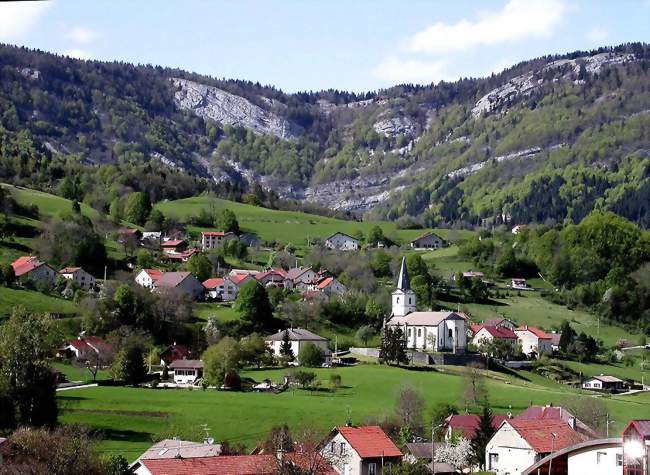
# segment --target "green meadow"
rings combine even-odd
[[[75,314],[78,310],[77,305],[71,301],[46,295],[36,291],[0,287],[0,316],[6,316],[11,314],[14,308],[21,306],[30,312],[47,312],[59,314]]]

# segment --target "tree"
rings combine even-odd
[[[268,330],[273,322],[272,310],[266,289],[256,281],[250,281],[242,286],[238,293],[233,309],[238,312],[243,323],[248,326],[254,331],[264,331]]]
[[[419,460],[414,463],[406,462],[402,462],[399,464],[393,464],[383,469],[381,473],[387,475],[431,475],[431,470],[424,461]]]
[[[468,411],[471,406],[476,406],[484,402],[487,397],[487,390],[485,386],[484,378],[481,372],[481,366],[478,364],[471,364],[465,368],[463,376],[463,386],[464,390],[463,395],[466,411]]]
[[[240,231],[238,222],[235,213],[228,209],[224,209],[219,215],[216,221],[215,226],[224,232],[232,232],[238,235]]]
[[[208,279],[212,274],[212,263],[205,255],[201,254],[194,254],[188,261],[186,265],[186,269],[195,276],[198,280],[202,282]]]
[[[425,402],[422,396],[415,388],[408,386],[402,387],[395,406],[394,413],[399,424],[403,427],[408,427],[413,434],[421,434],[423,431],[424,416],[423,418]]]
[[[378,225],[374,225],[368,233],[367,239],[366,241],[369,245],[373,246],[377,246],[378,243],[383,243],[385,239],[382,229]]]
[[[144,225],[151,211],[151,203],[148,194],[141,192],[133,192],[128,197],[124,209],[124,219],[129,222],[139,225]]]
[[[134,471],[130,467],[128,461],[121,455],[113,454],[108,456],[102,461],[103,471],[103,475],[133,475]]]
[[[440,447],[435,449],[435,463],[446,463],[452,465],[454,468],[462,473],[462,470],[468,466],[473,457],[473,449],[471,441],[464,437],[460,437],[456,440],[450,441],[445,443]]]
[[[99,370],[108,366],[112,364],[114,355],[108,346],[102,348],[102,351],[98,352],[92,351],[88,356],[86,363],[86,367],[91,374],[93,378],[93,382],[95,381]]]
[[[360,342],[365,346],[367,346],[369,340],[373,337],[375,332],[371,326],[367,325],[362,325],[357,331],[355,335],[355,339]]]
[[[575,339],[576,333],[573,329],[568,321],[564,320],[561,325],[560,330],[561,335],[559,342],[559,348],[562,353],[566,353],[569,347]]]
[[[56,399],[56,378],[48,363],[59,339],[57,327],[53,318],[49,315],[27,313],[21,307],[14,310],[9,320],[0,327],[0,387],[3,393],[13,401],[13,417],[2,417],[4,424],[14,423],[23,426],[41,426],[52,427],[56,424],[58,413]]]
[[[241,359],[244,364],[257,366],[259,368],[264,365],[272,365],[274,361],[273,351],[265,342],[264,338],[255,332],[242,340],[240,344],[241,352]]]
[[[452,415],[458,414],[458,410],[456,406],[452,404],[444,402],[438,402],[431,410],[431,417],[432,423],[434,427],[441,426],[444,422],[446,418]]]
[[[142,249],[138,251],[136,258],[136,265],[140,268],[144,269],[153,267],[155,265],[155,261],[153,257],[150,252],[145,249]]]
[[[145,225],[146,229],[150,231],[160,231],[164,228],[165,218],[161,211],[157,209],[152,209],[150,213],[147,221]]]
[[[342,383],[342,379],[340,375],[338,374],[331,374],[330,377],[330,385],[332,389],[336,389],[340,388]]]
[[[379,249],[371,252],[370,267],[376,277],[385,277],[391,275],[390,265],[392,260],[391,256],[383,250]]]
[[[425,307],[430,307],[432,303],[432,291],[430,281],[431,280],[422,275],[416,275],[411,281],[411,288],[415,293],[418,304],[419,304]]]
[[[283,332],[283,338],[280,347],[279,351],[281,356],[285,359],[289,361],[294,361],[295,357],[289,337],[288,329]]]
[[[396,327],[386,326],[383,330],[379,359],[387,364],[408,364],[408,357],[406,351],[406,340],[400,327]]]
[[[205,337],[208,347],[217,343],[221,336],[218,319],[214,316],[209,316],[207,321],[203,327],[203,330]]]
[[[324,361],[324,357],[322,349],[318,347],[314,344],[309,341],[301,346],[298,357],[299,361],[302,366],[311,367],[321,367]]]
[[[309,371],[299,371],[295,373],[295,377],[296,381],[300,384],[303,389],[307,389],[313,384],[316,379],[316,373]]]
[[[422,276],[429,282],[430,278],[427,266],[420,254],[413,253],[406,256],[406,263],[407,271],[411,279],[415,278],[417,276]]]
[[[489,404],[485,402],[479,419],[479,423],[471,444],[473,451],[473,460],[475,464],[482,468],[485,468],[485,450],[488,443],[494,434],[495,430],[493,424],[493,414]]]
[[[230,337],[226,336],[216,344],[209,347],[203,353],[201,358],[204,363],[204,380],[209,384],[213,386],[220,387],[224,382],[226,374],[238,372],[241,367],[241,348],[238,342]]]
[[[2,281],[6,287],[10,287],[14,284],[16,279],[15,272],[11,264],[7,264],[0,267],[0,272],[2,276]]]
[[[138,344],[132,343],[121,350],[116,357],[112,370],[114,378],[123,381],[127,384],[135,386],[145,381],[147,374],[147,368],[145,364],[144,352],[142,347]]]

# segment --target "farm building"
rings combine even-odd
[[[213,299],[218,299],[224,301],[232,301],[236,299],[239,289],[239,287],[233,282],[229,276],[226,276],[222,278],[211,278],[204,281],[202,285],[205,289],[206,296]]]
[[[431,232],[422,235],[410,242],[410,247],[417,250],[438,249],[444,247],[445,243],[443,239],[437,235]]]
[[[625,381],[613,376],[606,375],[602,375],[592,377],[583,381],[582,386],[583,389],[587,389],[595,391],[610,392],[618,392],[625,391],[626,387]]]
[[[351,251],[358,250],[360,246],[359,240],[344,233],[340,232],[336,232],[325,240],[325,246],[330,249],[336,250],[347,251]]]
[[[135,276],[135,282],[141,286],[149,289],[153,289],[156,282],[163,276],[164,272],[157,269],[143,269]]]
[[[96,281],[95,277],[90,274],[80,267],[67,267],[60,270],[59,275],[67,280],[71,280],[79,285],[83,289],[92,289],[96,286]]]
[[[154,290],[169,289],[175,289],[190,296],[191,298],[195,299],[201,296],[204,291],[203,285],[189,272],[165,272],[154,284]]]
[[[41,261],[36,256],[22,256],[14,261],[11,265],[14,271],[16,278],[23,279],[30,279],[34,282],[45,282],[50,284],[54,284],[57,273],[51,266]]]

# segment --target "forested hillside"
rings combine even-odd
[[[112,201],[128,191],[148,191],[151,202],[193,196],[211,186],[238,198],[248,188],[266,203],[275,200],[262,190],[376,218],[405,219],[414,226],[578,222],[594,209],[613,211],[647,228],[650,224],[650,46],[642,43],[529,60],[492,77],[426,86],[403,85],[362,95],[336,91],[287,94],[273,87],[245,81],[221,80],[169,68],[78,60],[11,46],[0,46],[0,181],[41,189],[84,202],[108,213]]]

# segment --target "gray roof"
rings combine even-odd
[[[601,382],[612,383],[624,382],[624,381],[616,377],[607,375],[598,375],[588,379],[595,379],[601,381]]]
[[[189,272],[165,272],[161,278],[156,282],[156,286],[163,287],[169,287],[173,288],[178,286],[184,280],[191,275]]]
[[[403,257],[401,264],[399,276],[397,284],[397,289],[404,290],[410,290],[410,285],[408,273],[406,268],[405,257]]]
[[[266,337],[265,341],[283,341],[285,331],[287,332],[290,341],[327,341],[327,339],[305,329],[299,328],[293,328],[285,330],[281,330],[274,334]]]
[[[203,442],[198,442],[168,439],[165,439],[153,445],[140,456],[139,460],[169,459],[178,457],[183,458],[210,457],[220,455],[223,447],[219,444],[210,445]]]
[[[407,451],[417,459],[422,459],[431,460],[432,452],[432,447],[431,442],[426,442],[422,443],[407,443],[406,446]],[[437,450],[442,447],[445,443],[435,442],[435,449]]]
[[[420,311],[410,313],[405,316],[394,316],[386,323],[389,325],[403,325],[405,324],[419,326],[436,326],[445,320],[466,320],[455,312],[443,311]]]
[[[181,360],[176,360],[171,363],[169,367],[171,369],[188,369],[203,368],[204,364],[201,360],[193,360],[179,359]]]
[[[312,267],[298,267],[290,269],[287,273],[287,278],[291,280],[294,280],[299,277],[306,272],[312,269],[310,268]]]

